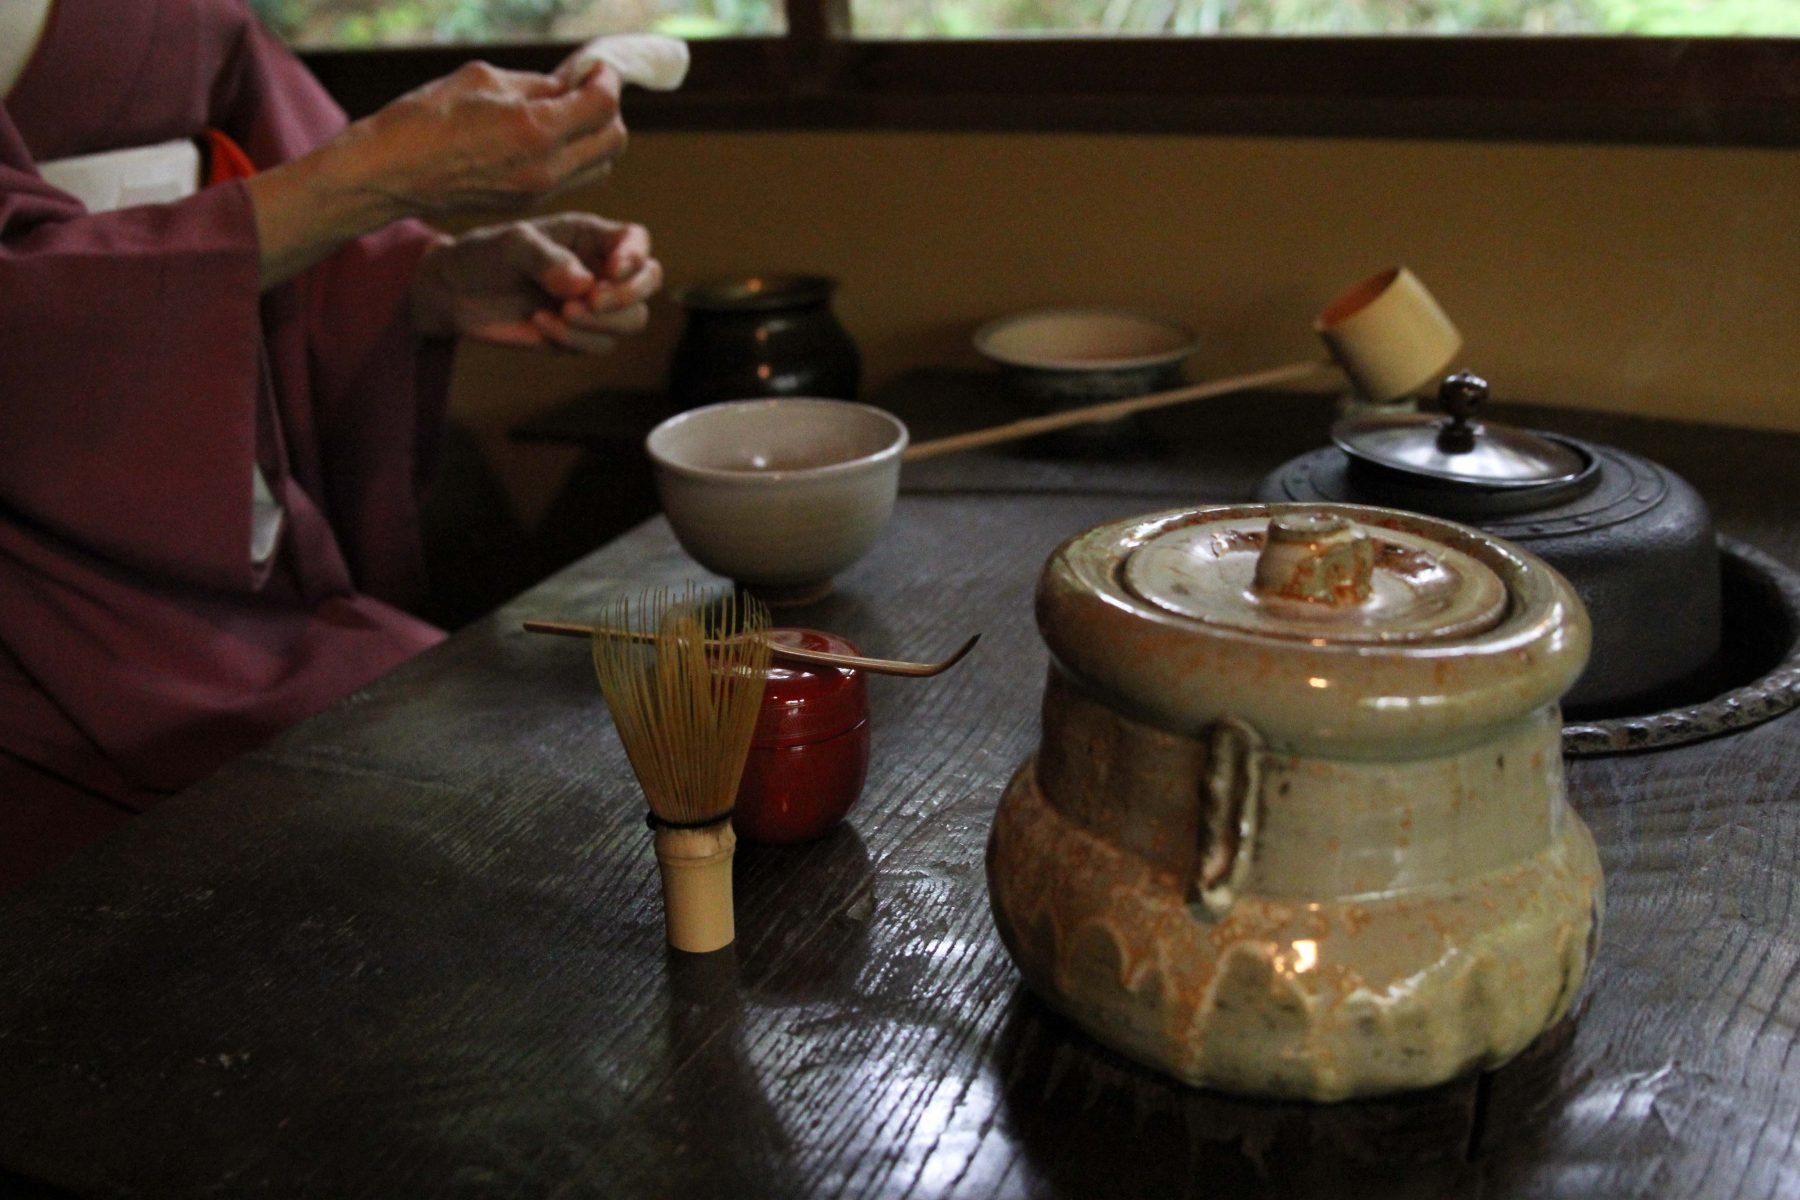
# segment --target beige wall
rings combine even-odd
[[[802,268],[839,277],[838,313],[864,349],[867,381],[874,386],[915,364],[980,366],[967,338],[988,317],[1043,303],[1094,302],[1134,306],[1191,322],[1207,343],[1190,367],[1199,378],[1280,364],[1318,351],[1310,319],[1330,297],[1378,267],[1405,262],[1425,281],[1465,335],[1461,366],[1484,373],[1498,396],[1800,431],[1800,153],[1767,151],[1323,140],[1033,135],[639,134],[607,183],[572,204],[649,224],[673,286],[724,273]],[[606,360],[553,359],[484,349],[465,352],[455,406],[479,430],[528,518],[571,461],[559,451],[506,446],[504,427],[541,408],[598,386],[657,384],[681,315],[665,300],[648,333]]]

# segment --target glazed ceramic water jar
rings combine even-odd
[[[1048,560],[1037,591],[1037,622],[1050,653],[1039,746],[1008,783],[987,847],[991,904],[1001,936],[1031,989],[1103,1043],[1183,1081],[1243,1095],[1331,1101],[1425,1087],[1505,1062],[1569,1012],[1598,941],[1602,876],[1590,833],[1565,800],[1559,700],[1585,664],[1591,631],[1581,603],[1563,576],[1527,552],[1471,528],[1438,519],[1367,506],[1265,504],[1179,510],[1106,524],[1069,539]]]

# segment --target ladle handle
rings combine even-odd
[[[1323,370],[1331,369],[1333,364],[1320,360],[1308,360],[1258,372],[1200,383],[1166,391],[1095,404],[913,444],[902,453],[902,460],[909,462],[1016,440],[1062,429],[1123,418],[1131,414],[1252,389],[1300,380]]]

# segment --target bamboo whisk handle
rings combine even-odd
[[[736,836],[728,820],[695,829],[658,827],[653,838],[664,892],[667,940],[676,949],[693,953],[709,953],[731,944],[735,936],[732,873]]]

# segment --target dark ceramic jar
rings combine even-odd
[[[737,799],[732,822],[739,836],[749,841],[775,844],[805,841],[823,835],[841,821],[860,795],[870,756],[869,709],[865,676],[861,671],[828,667],[811,668],[776,660],[769,669],[761,709]],[[784,628],[771,631],[775,643],[850,656],[860,653],[847,639],[812,629]]]
[[[669,380],[671,399],[682,409],[729,400],[786,396],[855,399],[860,383],[860,355],[854,342],[830,306],[836,283],[828,277],[808,275],[768,275],[713,281],[682,290],[677,297],[687,317],[671,357]]]

